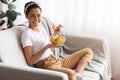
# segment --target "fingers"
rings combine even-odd
[[[54,48],[59,48],[63,45],[54,44],[53,43]]]
[[[60,31],[63,26],[61,24],[57,26],[58,27],[52,26],[52,28],[55,32],[56,31]]]
[[[61,24],[57,26],[56,29],[57,30],[61,31],[61,29],[63,26]]]
[[[50,44],[49,48],[59,48],[64,45],[51,44]]]
[[[64,27],[60,24],[60,25],[57,26],[60,28]]]

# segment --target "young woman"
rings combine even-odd
[[[63,45],[59,46],[51,43],[48,35],[43,26],[42,24],[41,26],[41,13],[42,11],[40,7],[37,3],[33,2],[27,2],[24,9],[25,15],[29,22],[29,25],[27,29],[22,33],[21,37],[21,41],[23,48],[25,57],[29,66],[34,65],[36,66],[34,67],[41,68],[49,69],[45,66],[47,66],[47,60],[50,60],[51,62],[58,61],[60,64],[61,68],[68,69],[68,70],[72,76],[72,78],[69,74],[69,72],[65,72],[67,75],[68,73],[69,80],[76,80],[76,77],[77,73],[81,73],[86,67],[93,57],[93,52],[90,48],[86,48],[75,52],[67,57],[63,59],[59,59],[58,57],[53,54],[52,48],[58,48],[62,46]],[[55,28],[54,35],[57,35],[61,30],[61,25],[60,25],[56,27],[58,28],[56,30]],[[54,68],[48,68],[50,69],[58,71],[62,71],[61,70]],[[55,59],[50,59],[53,58]]]

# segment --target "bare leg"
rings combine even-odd
[[[93,51],[92,50],[88,48],[88,49],[85,50],[83,58],[80,60],[77,66],[75,71],[78,73],[82,73],[82,72],[86,67],[88,65],[88,61],[89,63],[93,57]]]
[[[88,61],[84,60],[86,59],[81,59],[75,70],[75,72],[79,73],[83,73],[82,72],[86,67],[88,65]]]

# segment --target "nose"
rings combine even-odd
[[[37,16],[35,16],[34,19],[34,21],[38,22],[37,21],[39,20]]]

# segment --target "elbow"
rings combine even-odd
[[[27,63],[30,67],[31,65],[31,63],[27,61]]]
[[[33,65],[32,61],[29,60],[28,62],[27,60],[27,64],[30,66],[32,66]]]
[[[32,64],[30,63],[26,63],[30,66],[32,66]]]

